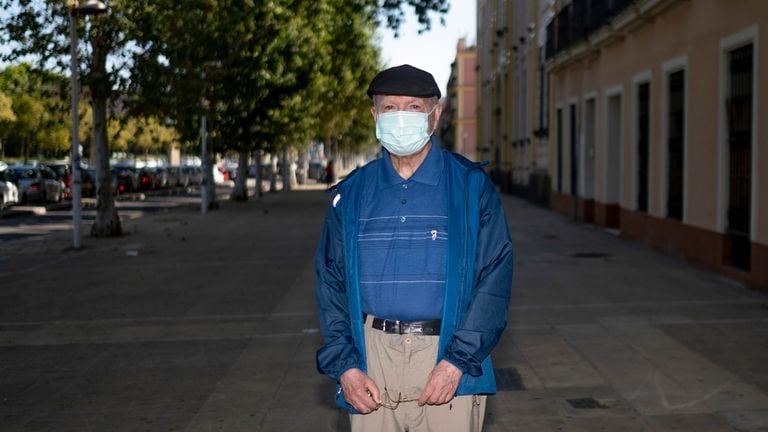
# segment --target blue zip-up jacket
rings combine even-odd
[[[445,296],[437,361],[444,359],[458,367],[463,373],[456,395],[494,394],[496,387],[490,355],[506,325],[513,269],[513,252],[505,216],[495,187],[479,164],[442,149],[444,155],[445,173],[448,177],[449,203],[449,239],[447,255]],[[358,270],[357,237],[361,197],[375,194],[375,182],[371,180],[384,160],[378,159],[353,172],[337,185],[332,203],[327,213],[315,261],[317,280],[317,299],[323,345],[317,352],[317,369],[337,381],[336,402],[342,407],[354,411],[344,398],[339,383],[340,376],[349,369],[356,368],[366,371],[363,312]]]

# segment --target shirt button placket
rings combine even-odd
[[[407,198],[406,192],[407,194],[408,185],[404,182],[401,186],[401,193],[402,191],[401,198],[401,204],[406,206],[407,202]],[[405,222],[406,220],[405,216],[401,216],[400,220],[402,221],[400,222]]]

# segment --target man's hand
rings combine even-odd
[[[376,410],[381,402],[379,389],[373,380],[358,368],[354,368],[346,371],[340,378],[341,387],[346,401],[360,413],[366,414]]]
[[[452,400],[458,387],[463,372],[449,362],[441,360],[430,373],[427,380],[424,391],[418,401],[419,407],[425,404],[436,405],[444,404]]]

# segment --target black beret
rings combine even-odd
[[[441,98],[441,93],[432,74],[409,65],[405,64],[384,70],[378,73],[371,82],[368,88],[367,93],[370,98],[374,95],[393,95],[410,96],[424,98],[434,97]]]

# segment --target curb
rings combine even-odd
[[[72,206],[70,201],[55,203],[46,205],[32,206],[13,206],[0,211],[0,219],[5,219],[28,216],[43,216],[47,215],[49,211],[71,210]],[[142,193],[130,193],[115,196],[115,201],[144,201],[147,197]],[[96,198],[82,198],[82,204],[83,208],[96,206]]]

